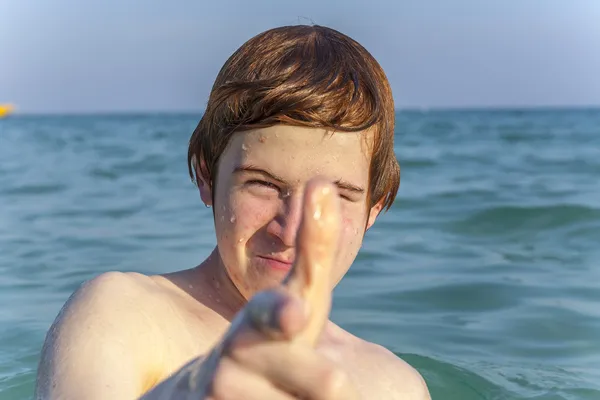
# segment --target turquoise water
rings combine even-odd
[[[600,399],[600,110],[556,111],[399,112],[396,151],[402,166],[402,181],[397,203],[367,234],[363,251],[335,293],[333,319],[359,336],[386,345],[421,371],[436,399]],[[195,266],[214,246],[210,212],[203,207],[186,171],[186,144],[199,116],[193,115],[122,116],[20,117],[0,120],[0,399],[31,399],[37,362],[44,335],[63,303],[82,281],[109,269],[157,273]]]

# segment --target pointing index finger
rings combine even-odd
[[[283,283],[295,293],[300,295],[308,304],[310,314],[306,329],[301,333],[300,338],[313,345],[328,319],[331,303],[331,297],[330,276],[335,260],[341,223],[341,218],[337,190],[334,185],[322,178],[318,178],[311,181],[307,186],[304,196],[302,221],[298,232],[296,245],[297,255],[295,264]]]

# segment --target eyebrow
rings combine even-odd
[[[334,183],[341,189],[353,192],[360,194],[364,193],[365,191],[364,189],[360,187],[344,181],[342,180],[338,180],[334,182]]]
[[[265,170],[252,165],[242,165],[235,168],[233,172],[234,174],[243,172],[256,173],[260,174],[280,183],[284,184],[289,185],[285,179]],[[350,183],[340,179],[337,180],[333,183],[340,189],[361,194],[365,193],[365,189],[356,185]]]
[[[278,176],[260,168],[250,165],[243,165],[235,168],[233,172],[234,174],[239,173],[245,172],[256,173],[266,176],[273,180],[277,181],[283,184],[287,184],[287,182],[282,178]]]

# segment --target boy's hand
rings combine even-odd
[[[170,385],[164,398],[182,400],[200,399],[223,400],[227,399],[262,400],[281,400],[298,398],[314,400],[349,400],[358,399],[357,391],[339,365],[317,352],[314,347],[328,320],[331,301],[330,275],[337,250],[341,220],[336,187],[318,178],[310,182],[305,190],[303,215],[296,243],[297,256],[293,268],[281,287],[274,290],[258,293],[236,317],[221,343],[205,359],[199,359],[191,363],[170,379]]]

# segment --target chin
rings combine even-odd
[[[283,271],[273,270],[259,265],[253,264],[247,266],[244,273],[239,270],[233,271],[228,270],[228,275],[242,296],[248,300],[259,292],[275,288],[281,284],[287,273]]]

